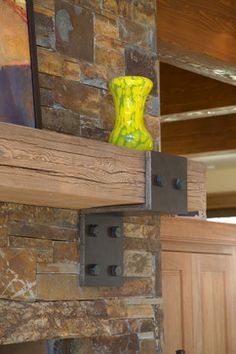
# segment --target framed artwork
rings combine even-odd
[[[41,124],[40,113],[39,88],[38,81],[37,58],[35,35],[33,5],[32,0],[0,0],[0,21],[1,25],[0,36],[0,121],[3,122],[23,125],[27,126],[40,128]]]

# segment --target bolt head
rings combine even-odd
[[[97,224],[93,225],[89,225],[88,230],[88,235],[91,237],[99,237],[100,235],[101,230],[100,229],[99,225],[95,225]]]
[[[97,276],[100,275],[100,266],[96,264],[89,264],[87,268],[88,268],[88,273],[93,276]]]
[[[112,276],[116,276],[117,277],[122,275],[122,270],[121,266],[116,265],[112,265],[111,267],[110,265],[110,273]]]
[[[182,190],[183,188],[183,180],[181,178],[177,177],[174,181],[174,188],[177,190]]]
[[[121,227],[119,226],[112,226],[110,229],[110,233],[111,237],[116,238],[120,238],[121,236],[122,230],[121,232]]]
[[[153,184],[159,187],[163,187],[163,183],[162,178],[160,175],[155,175],[153,178]]]

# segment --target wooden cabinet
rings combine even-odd
[[[234,332],[236,325],[236,314],[235,310],[236,298],[235,294],[236,283],[235,275],[236,263],[235,259],[236,237],[236,226],[230,225],[221,225],[205,221],[165,218],[164,224],[170,223],[164,233],[164,225],[161,226],[162,254],[162,281],[164,324],[164,354],[175,354],[177,349],[184,349],[187,354],[236,354],[236,342]],[[199,231],[199,238],[195,238]]]

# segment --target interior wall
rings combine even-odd
[[[52,338],[80,337],[79,353],[161,353],[161,299],[159,269],[160,248],[159,244],[158,217],[133,217],[125,219],[124,284],[121,288],[81,288],[78,283],[79,265],[78,242],[78,212],[74,211],[18,205],[2,203],[0,211],[0,344],[6,344]],[[116,76],[123,75],[144,75],[154,80],[154,88],[146,107],[146,123],[153,136],[156,150],[159,145],[159,134],[157,78],[156,27],[156,0],[129,1],[123,0],[34,0],[43,128],[105,141],[114,123],[114,115],[112,99],[107,89],[107,81]]]

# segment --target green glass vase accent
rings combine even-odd
[[[124,76],[122,77],[114,78],[109,84],[109,88],[112,94],[115,106],[115,112],[116,116],[114,128],[109,137],[109,142],[118,145],[141,150],[152,150],[153,146],[153,140],[150,134],[144,126],[144,108],[146,99],[152,88],[153,84],[151,80],[147,78],[139,76]]]

